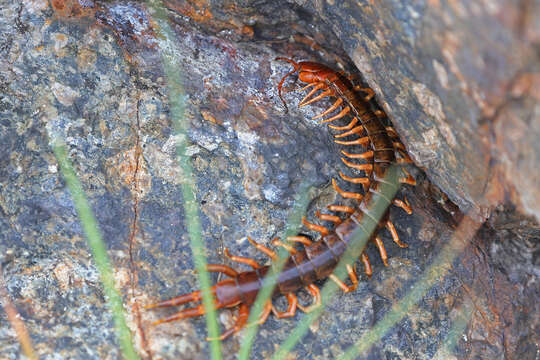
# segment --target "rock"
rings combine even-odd
[[[284,95],[291,111],[286,115],[275,86],[291,66],[273,60],[278,54],[336,63],[337,59],[351,73],[355,64],[391,118],[418,165],[440,189],[432,185],[421,170],[412,169],[420,185],[403,189],[415,212],[411,217],[393,208],[391,214],[407,249],[400,249],[383,233],[391,261],[385,269],[372,245],[367,249],[375,270],[372,280],[364,277],[354,294],[338,294],[293,352],[297,358],[320,359],[337,356],[376,323],[408,290],[451,236],[463,214],[448,198],[465,210],[484,217],[494,202],[509,192],[519,211],[537,212],[535,177],[512,176],[536,165],[538,152],[527,152],[527,143],[535,147],[537,83],[528,46],[537,37],[526,20],[518,37],[511,3],[444,5],[402,7],[389,0],[378,5],[349,3],[238,2],[166,2],[176,41],[178,72],[182,75],[186,107],[187,137],[174,134],[159,48],[163,39],[155,35],[146,5],[127,1],[26,1],[5,5],[0,20],[0,153],[0,257],[8,291],[28,329],[36,352],[43,357],[113,359],[121,357],[103,290],[70,196],[49,143],[53,137],[62,137],[104,236],[137,350],[142,358],[208,359],[204,318],[153,326],[149,323],[174,311],[143,311],[142,305],[198,288],[185,223],[181,185],[187,178],[176,160],[175,144],[188,141],[206,250],[210,263],[227,263],[223,250],[265,261],[245,240],[246,234],[267,245],[273,237],[282,235],[296,196],[304,181],[312,185],[308,218],[336,198],[329,182],[342,162],[327,130],[309,119],[324,106],[295,107],[302,95],[293,91],[298,84],[287,81]],[[535,222],[501,205],[458,260],[448,275],[434,286],[413,311],[369,351],[368,358],[431,358],[437,353],[466,297],[477,305],[466,334],[453,353],[459,358],[474,354],[490,360],[512,352],[526,358],[534,353],[534,317],[539,289],[534,240],[539,238]],[[303,316],[300,312],[291,320],[268,319],[255,342],[252,358],[269,358]],[[10,360],[21,356],[13,332],[3,312],[0,316],[0,353]],[[223,343],[225,358],[234,359],[242,340],[241,334]],[[219,320],[229,323],[234,312],[225,311]],[[470,34],[482,34],[477,41]]]

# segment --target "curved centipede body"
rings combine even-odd
[[[286,311],[279,311],[268,301],[258,323],[264,323],[272,311],[277,318],[293,317],[297,308],[307,313],[320,304],[321,298],[319,288],[313,283],[330,277],[345,292],[353,291],[359,282],[353,264],[347,265],[351,286],[336,278],[332,273],[352,238],[352,234],[358,229],[363,216],[372,216],[368,204],[371,197],[379,192],[380,182],[392,164],[411,161],[393,129],[385,127],[381,119],[385,115],[380,111],[373,111],[369,102],[375,93],[369,88],[355,87],[348,78],[324,65],[313,62],[297,62],[287,58],[276,58],[288,62],[294,66],[293,70],[283,77],[278,86],[279,96],[287,107],[281,95],[283,83],[289,76],[297,72],[299,80],[308,84],[302,90],[311,89],[300,103],[300,107],[314,103],[326,97],[335,97],[335,101],[329,108],[313,118],[318,119],[331,116],[318,122],[327,125],[332,129],[341,133],[335,135],[335,142],[347,148],[361,148],[361,152],[342,151],[344,165],[365,176],[348,176],[340,172],[340,177],[349,183],[361,185],[363,193],[342,190],[333,178],[332,185],[340,196],[353,202],[353,206],[333,204],[328,207],[332,214],[315,213],[319,219],[334,224],[333,231],[327,227],[309,222],[304,218],[303,223],[307,228],[320,234],[316,241],[302,235],[289,237],[287,244],[275,239],[272,244],[285,247],[291,253],[278,277],[274,295],[285,295],[289,303]],[[207,266],[209,271],[220,272],[230,277],[219,282],[211,288],[217,308],[240,306],[235,325],[223,332],[219,339],[224,339],[237,332],[246,325],[250,308],[262,286],[262,282],[270,267],[260,265],[253,259],[232,255],[225,248],[225,255],[233,261],[251,266],[251,271],[238,272],[229,266],[212,264]],[[146,309],[174,306],[201,300],[201,291],[194,292],[150,305]],[[201,304],[192,308],[185,309],[155,322],[155,324],[204,315],[204,308]],[[389,220],[388,211],[379,224],[379,228],[387,227],[396,245],[403,247],[408,246],[401,242],[394,226]],[[304,287],[314,298],[312,306],[301,306],[294,292]],[[384,264],[388,265],[386,250],[378,233],[367,234],[377,247]],[[250,243],[274,261],[278,255],[271,249],[248,238]],[[371,276],[372,270],[368,257],[364,252],[361,257],[366,275]],[[393,203],[411,214],[408,201],[394,199]],[[414,185],[416,181],[405,172],[401,182]],[[300,243],[304,245],[303,249],[294,248],[293,243]],[[346,121],[341,125],[335,125],[339,121]]]

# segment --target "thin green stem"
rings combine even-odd
[[[221,349],[221,342],[218,338],[219,330],[213,296],[210,290],[211,280],[207,270],[207,260],[204,252],[205,246],[203,241],[199,213],[198,203],[196,199],[196,189],[190,157],[186,153],[188,142],[187,132],[189,124],[185,114],[184,88],[179,70],[178,57],[179,51],[176,46],[175,35],[169,24],[166,11],[161,1],[157,0],[148,0],[148,4],[153,13],[153,18],[157,25],[154,29],[158,35],[158,41],[160,49],[160,53],[167,81],[169,101],[174,128],[177,141],[176,148],[178,161],[181,169],[182,177],[181,185],[186,221],[195,268],[197,272],[202,296],[202,301],[205,311],[205,317],[210,343],[210,350],[212,359],[217,360],[222,358]]]
[[[95,218],[88,202],[81,184],[66,154],[66,146],[57,139],[53,139],[53,149],[60,167],[61,172],[70,192],[84,232],[98,270],[100,274],[101,282],[108,300],[108,304],[112,312],[118,339],[124,358],[129,359],[140,359],[134,349],[130,332],[125,321],[125,315],[121,297],[115,286],[113,272],[105,246]]]
[[[337,359],[342,360],[350,360],[355,359],[360,355],[367,351],[375,342],[380,341],[383,336],[397,323],[406,315],[437,281],[447,273],[453,261],[457,255],[461,253],[470,240],[474,235],[481,224],[466,216],[462,221],[450,240],[443,248],[434,261],[425,271],[421,277],[413,286],[410,292],[397,303],[392,308],[371,330],[367,332],[352,346],[342,355]]]
[[[440,354],[440,356],[435,355],[435,358],[444,358],[448,357],[452,354],[455,347],[459,339],[463,334],[470,320],[473,308],[470,299],[466,298],[462,305],[460,311],[454,320],[452,327],[449,331],[443,345],[436,354]]]
[[[238,360],[245,360],[249,359],[250,352],[259,326],[257,322],[261,313],[265,305],[272,295],[278,279],[278,275],[281,271],[289,255],[285,249],[281,248],[278,251],[278,259],[274,261],[270,270],[264,280],[263,285],[257,296],[256,300],[251,308],[248,323],[249,325],[246,330],[243,339],[242,345],[238,354]],[[302,217],[306,210],[309,198],[308,195],[308,187],[305,183],[300,186],[299,195],[295,202],[295,205],[288,220],[288,223],[283,240],[285,241],[287,237],[296,234],[300,226]]]

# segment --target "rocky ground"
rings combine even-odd
[[[539,25],[534,13],[539,7],[532,2],[417,1],[403,6],[401,1],[363,2],[243,1],[187,2],[172,0],[165,3],[177,43],[178,70],[184,82],[189,145],[209,263],[229,263],[222,249],[263,260],[246,242],[246,234],[265,244],[283,232],[296,195],[305,180],[312,186],[308,218],[335,198],[330,182],[340,168],[340,158],[327,130],[309,119],[323,107],[296,108],[301,96],[292,80],[284,88],[290,112],[286,114],[275,86],[291,66],[273,60],[277,55],[320,61],[358,75],[375,90],[377,102],[387,113],[416,163],[410,168],[419,185],[401,189],[415,212],[410,216],[395,208],[390,213],[407,248],[398,248],[387,233],[382,233],[391,259],[388,267],[383,266],[373,246],[367,248],[375,270],[371,280],[364,276],[353,294],[338,294],[292,353],[291,359],[325,359],[337,356],[373,326],[410,288],[450,238],[465,213],[485,223],[450,269],[410,313],[364,356],[369,359],[538,359],[539,322],[539,206],[538,156],[540,73],[538,57]],[[97,218],[113,264],[117,287],[121,291],[137,351],[143,359],[208,359],[204,318],[152,327],[150,323],[168,312],[144,312],[142,305],[189,291],[197,287],[185,224],[181,187],[183,174],[176,160],[176,145],[159,48],[162,43],[152,28],[151,15],[145,3],[130,1],[29,0],[12,2],[0,1],[0,259],[8,292],[28,330],[36,352],[44,359],[113,359],[121,357],[101,284],[72,201],[51,148],[50,138],[61,135]],[[253,359],[269,358],[304,314],[299,313],[291,320],[277,320],[273,316],[262,326],[254,346]],[[0,316],[0,359],[19,359],[21,347],[4,312]],[[464,302],[473,304],[471,318],[453,353],[441,348]],[[223,343],[225,358],[234,359],[242,340],[241,334]],[[229,324],[234,313],[227,310],[220,314],[221,324]]]

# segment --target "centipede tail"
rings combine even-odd
[[[339,175],[341,182],[356,186],[354,191],[345,189],[336,179],[332,179],[332,188],[350,204],[331,204],[326,209],[331,213],[316,211],[316,218],[330,225],[320,225],[303,218],[302,222],[307,230],[318,233],[318,240],[313,240],[306,235],[289,236],[286,243],[274,238],[272,244],[286,249],[290,254],[278,278],[274,294],[287,296],[288,304],[286,311],[278,311],[270,301],[266,304],[258,322],[263,324],[271,312],[278,318],[293,317],[297,309],[307,312],[311,311],[321,304],[321,294],[314,282],[328,278],[333,281],[345,292],[354,291],[358,284],[358,277],[353,264],[347,264],[349,284],[335,277],[332,273],[356,231],[366,231],[358,226],[364,216],[374,217],[368,201],[374,194],[380,195],[380,181],[392,164],[412,162],[395,130],[384,125],[382,121],[386,116],[381,110],[373,110],[369,101],[376,95],[372,89],[353,85],[350,78],[317,62],[297,62],[292,59],[280,57],[275,59],[290,63],[294,68],[282,78],[277,87],[279,96],[287,112],[287,105],[282,95],[282,88],[287,78],[297,72],[299,81],[308,84],[299,91],[309,91],[299,103],[299,107],[308,106],[329,97],[334,98],[328,108],[312,118],[320,124],[325,124],[334,131],[334,142],[343,146],[341,162],[355,175],[347,175],[340,171]],[[258,264],[254,259],[233,255],[225,248],[225,256],[231,260],[249,266],[251,271],[239,272],[225,265],[209,264],[207,270],[224,274],[229,277],[219,282],[211,288],[217,309],[239,305],[239,313],[235,324],[221,335],[219,339],[225,339],[242,329],[246,323],[251,307],[271,266]],[[179,305],[202,300],[200,290],[150,305],[146,309]],[[156,324],[203,315],[204,310],[201,304],[178,312],[172,316],[156,321]],[[378,229],[386,228],[399,248],[408,246],[400,240],[395,227],[388,217],[388,211],[380,222]],[[381,237],[376,233],[366,234],[374,243],[384,265],[388,266],[388,256]],[[313,303],[309,307],[299,304],[295,292],[303,288],[313,296]],[[277,252],[247,237],[250,244],[273,260],[277,258]],[[392,203],[410,214],[413,210],[405,197],[403,200],[393,198]],[[361,256],[365,274],[370,277],[374,271],[365,251]],[[414,185],[416,180],[404,170],[401,182]],[[296,248],[299,243],[304,248]]]

